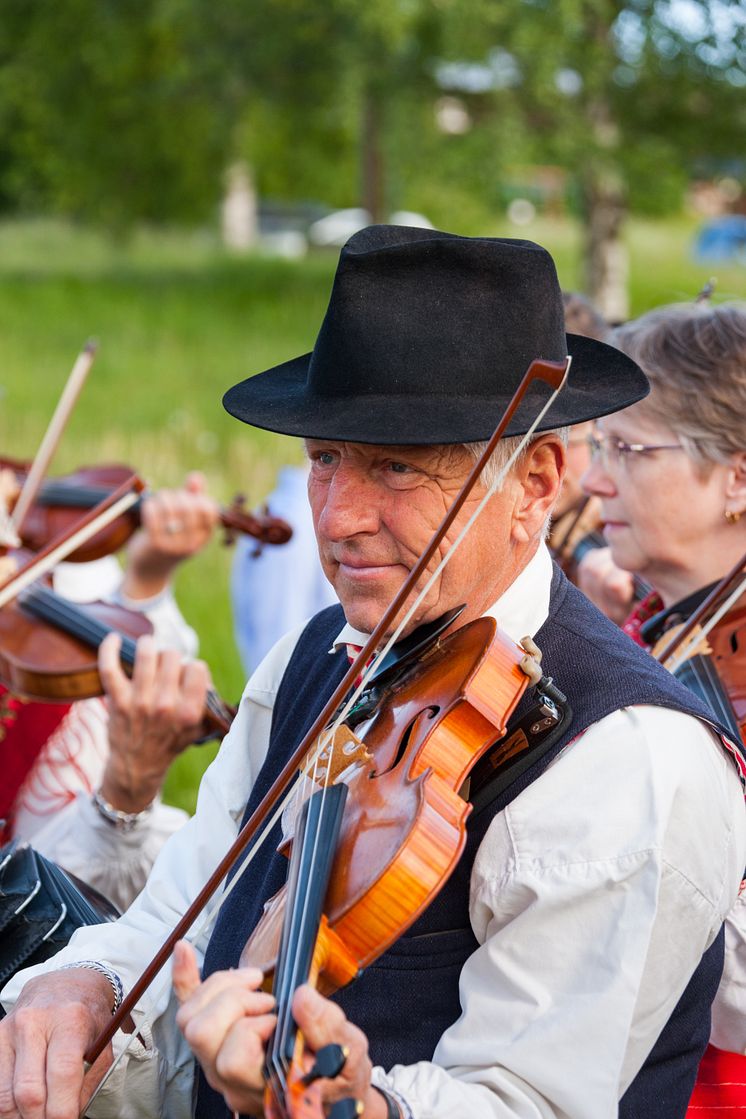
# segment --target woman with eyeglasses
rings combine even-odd
[[[582,481],[587,492],[600,498],[604,533],[608,547],[587,555],[580,565],[580,587],[603,609],[619,618],[631,604],[633,576],[642,577],[655,589],[624,620],[624,627],[637,642],[652,646],[668,627],[686,620],[711,589],[746,553],[746,302],[710,306],[698,304],[676,305],[657,309],[617,329],[610,340],[642,366],[652,385],[649,398],[599,421],[590,442],[592,461]],[[723,979],[713,1007],[711,1045],[704,1057],[690,1110],[691,1119],[733,1119],[746,1111],[746,930],[746,900],[737,902],[726,924],[726,953]]]
[[[710,307],[696,303],[661,307],[616,329],[611,341],[640,364],[650,380],[651,394],[644,401],[598,422],[590,441],[592,461],[582,480],[585,491],[600,498],[604,535],[609,547],[585,556],[581,565],[580,586],[595,603],[618,620],[624,620],[633,600],[633,574],[646,580],[657,593],[642,603],[634,622],[665,609],[662,625],[685,618],[704,597],[708,588],[727,573],[746,550],[746,375],[746,304],[731,303]]]

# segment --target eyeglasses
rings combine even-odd
[[[607,469],[610,465],[617,466],[634,460],[638,455],[642,456],[664,450],[683,450],[682,444],[653,444],[629,443],[615,437],[602,435],[595,433],[588,436],[586,441],[590,451],[591,461],[600,461],[603,467]]]

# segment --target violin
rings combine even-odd
[[[746,555],[712,590],[687,621],[664,632],[652,649],[652,655],[688,687],[711,706],[723,724],[730,729],[733,739],[746,745],[746,602],[741,601],[746,585]]]
[[[81,468],[71,474],[45,481],[23,519],[20,529],[21,544],[32,550],[39,550],[51,539],[68,530],[84,510],[94,507],[133,473],[127,466],[115,464]],[[225,543],[232,543],[237,532],[256,538],[259,549],[263,544],[278,545],[286,543],[292,536],[292,527],[282,518],[273,516],[266,510],[262,513],[253,513],[245,509],[245,497],[238,495],[229,506],[219,508],[219,519],[225,531]],[[81,547],[67,557],[69,562],[88,562],[120,550],[140,525],[140,503],[137,503]],[[13,471],[20,489],[27,475],[27,464],[13,459],[2,459],[0,466]]]
[[[498,630],[493,618],[481,618],[434,644],[424,656],[381,681],[379,699],[353,731],[343,723],[332,741],[317,751],[306,781],[315,791],[305,800],[293,844],[287,885],[270,901],[242,953],[241,964],[259,967],[269,977],[274,971],[278,1025],[269,1048],[265,1115],[297,1114],[287,1098],[303,1099],[308,1073],[294,1059],[298,1033],[288,1009],[296,988],[311,978],[325,996],[350,982],[406,931],[440,891],[463,851],[471,806],[458,792],[485,751],[506,733],[508,721],[531,679],[538,683],[541,673],[532,657]]]
[[[81,605],[70,601],[57,594],[47,582],[39,581],[24,589],[0,610],[0,679],[11,692],[34,700],[66,702],[102,695],[104,691],[98,671],[96,650],[110,632],[118,632],[122,639],[120,658],[126,671],[131,672],[134,666],[137,638],[152,631],[152,626],[145,615],[113,604],[98,602]],[[207,694],[201,741],[224,736],[236,712],[213,689]]]
[[[230,848],[84,1057],[91,1065],[125,1021],[172,951],[240,858],[243,869],[286,803],[288,788],[309,789],[296,818],[287,886],[272,902],[245,950],[249,958],[273,965],[279,1025],[268,1058],[265,1110],[274,1119],[309,1119],[320,1114],[318,1095],[308,1090],[314,1079],[331,1073],[318,1070],[319,1052],[311,1069],[291,1013],[292,993],[304,979],[316,980],[325,991],[350,981],[407,929],[443,885],[460,856],[470,806],[459,793],[469,773],[503,731],[528,684],[546,687],[536,656],[498,632],[495,621],[483,617],[418,652],[403,675],[387,668],[387,654],[419,604],[402,609],[414,591],[427,594],[429,567],[521,401],[536,381],[549,382],[554,392],[525,438],[529,437],[566,379],[570,359],[561,363],[534,361],[469,477],[368,640]],[[369,683],[384,691],[371,706],[362,699]],[[354,1114],[354,1101],[345,1101],[347,1114]],[[492,490],[486,490],[481,506],[490,499]]]

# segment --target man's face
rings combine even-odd
[[[309,496],[322,565],[344,608],[348,622],[363,632],[371,632],[406,578],[457,495],[474,462],[463,446],[394,447],[308,439],[305,444],[310,459]],[[511,530],[514,509],[523,489],[511,475],[500,493],[494,495],[418,609],[407,630],[434,619],[459,604],[469,604],[459,624],[480,615],[513,580],[515,561]],[[432,571],[478,503],[485,489],[477,484],[430,565]]]

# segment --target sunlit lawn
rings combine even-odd
[[[241,259],[225,255],[211,234],[142,233],[125,242],[112,242],[96,233],[46,221],[0,224],[0,434],[5,454],[29,458],[35,450],[78,349],[90,335],[99,338],[100,350],[91,376],[55,459],[54,473],[87,463],[126,461],[153,485],[177,485],[187,470],[203,470],[215,495],[225,502],[239,489],[257,504],[270,488],[279,464],[301,457],[295,442],[252,430],[225,415],[220,402],[223,391],[237,380],[311,348],[324,310],[336,257],[325,252],[294,263],[260,256]],[[695,266],[688,254],[694,223],[683,219],[662,223],[632,222],[629,229],[632,313],[659,303],[692,298],[712,274],[718,275],[718,297],[746,298],[746,267]],[[230,556],[217,542],[183,569],[176,588],[183,613],[198,631],[218,689],[228,698],[236,698],[244,682],[233,642],[227,584]],[[489,235],[531,237],[553,250],[563,287],[579,287],[579,232],[572,223],[540,220],[520,230],[496,223]],[[170,800],[192,808],[199,775],[213,750],[202,748],[189,751],[173,769],[166,791]]]

